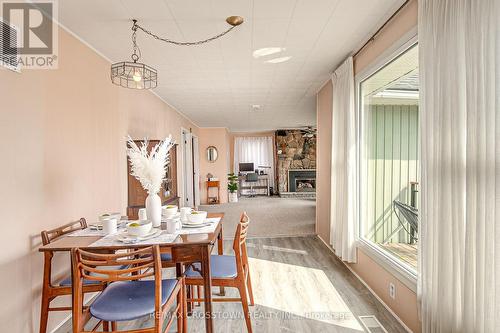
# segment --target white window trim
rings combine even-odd
[[[393,275],[411,290],[416,292],[417,286],[417,270],[394,256],[374,243],[361,236],[362,230],[362,212],[363,202],[361,189],[363,170],[362,166],[358,165],[358,196],[359,229],[356,238],[357,247],[359,248],[372,259]],[[361,82],[371,76],[403,53],[414,45],[418,43],[417,29],[415,27],[406,34],[383,53],[372,63],[355,76],[356,116],[357,114],[358,128],[363,128],[362,113],[360,107],[359,89]],[[363,144],[359,144],[357,153],[358,155],[358,161],[361,161],[362,153],[361,148]],[[357,133],[357,138],[358,142],[362,142],[362,130]]]

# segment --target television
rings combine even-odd
[[[253,172],[254,170],[254,163],[239,163],[239,171],[242,172]]]

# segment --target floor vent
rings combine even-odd
[[[375,316],[371,315],[367,316],[360,316],[358,317],[365,329],[367,333],[388,333],[387,331],[381,324]]]

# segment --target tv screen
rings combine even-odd
[[[239,171],[244,172],[253,172],[254,170],[254,163],[239,163]]]

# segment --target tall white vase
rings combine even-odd
[[[146,200],[145,204],[146,208],[147,219],[151,221],[154,228],[155,227],[159,227],[161,224],[161,215],[162,211],[161,202],[160,196],[157,194],[149,194],[146,199]]]

